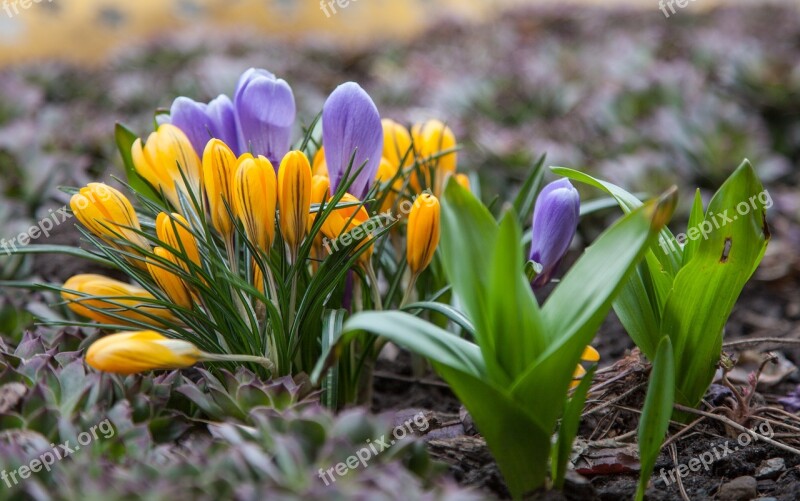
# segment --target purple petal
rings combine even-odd
[[[567,179],[562,179],[549,184],[540,192],[535,205],[533,219],[530,259],[542,265],[542,271],[531,284],[535,287],[540,287],[549,282],[556,270],[561,260],[566,253],[575,234],[579,217],[580,205],[580,198],[578,192]]]
[[[335,192],[349,166],[355,151],[351,172],[355,174],[364,164],[363,168],[355,178],[348,191],[360,199],[364,197],[373,183],[381,158],[383,146],[383,132],[379,113],[371,98],[359,85],[353,82],[348,82],[337,87],[328,98],[323,108],[322,119],[323,144],[331,185],[331,191]]]
[[[206,112],[208,105],[194,101],[186,97],[178,97],[173,102],[170,112],[170,122],[186,134],[198,155],[201,156],[207,143],[212,137],[213,126]]]
[[[210,120],[213,136],[221,140],[233,150],[237,155],[241,154],[238,150],[238,135],[236,121],[236,117],[232,101],[226,95],[220,95],[209,103],[207,107],[206,112]]]
[[[290,87],[283,79],[277,79],[266,70],[250,69],[241,76],[234,98],[234,106],[238,123],[239,152],[251,152],[255,155],[264,155],[277,167],[280,161],[289,150],[291,139],[291,133],[296,113],[294,97]]]

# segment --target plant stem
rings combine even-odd
[[[419,274],[415,274],[411,276],[403,297],[399,306],[401,308],[408,303],[414,290],[415,284]]]
[[[366,271],[371,285],[370,290],[373,302],[373,305],[376,310],[381,310],[383,309],[381,296],[378,283],[378,280],[371,261],[369,261],[366,267]]]
[[[201,360],[206,361],[246,362],[250,362],[257,363],[264,366],[270,371],[274,371],[274,365],[272,361],[267,358],[263,357],[249,355],[229,354],[214,354],[205,352],[201,352]]]

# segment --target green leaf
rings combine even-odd
[[[688,223],[688,229],[699,227],[705,218],[704,210],[700,191],[698,188],[695,193],[693,204]],[[683,252],[683,265],[686,265],[694,256],[700,243],[700,239],[690,239],[685,244]]]
[[[323,317],[322,328],[321,343],[323,352],[328,352],[336,341],[341,335],[346,310],[342,309],[326,310]],[[335,366],[328,370],[323,380],[321,385],[323,392],[322,399],[323,405],[334,410],[338,407],[339,368]]]
[[[483,378],[460,371],[452,367],[434,363],[434,368],[451,387],[456,395],[470,413],[479,431],[484,438],[501,471],[511,494],[516,499],[521,499],[526,494],[542,486],[545,482],[550,446],[550,438],[553,428],[542,428],[532,414],[553,402],[542,402],[538,404],[513,399],[501,388],[489,383]]]
[[[635,500],[642,500],[669,425],[674,399],[675,375],[675,368],[671,341],[668,336],[664,336],[659,343],[653,364],[638,431],[638,439],[641,469]]]
[[[764,255],[769,237],[769,232],[766,222],[766,200],[761,200],[766,193],[750,163],[745,160],[725,182],[712,199],[704,219],[695,235],[698,244],[694,245],[693,256],[676,276],[672,291],[665,304],[661,328],[661,334],[670,336],[674,348],[677,381],[676,398],[679,403],[693,407],[698,404],[712,380],[721,351],[723,328],[741,291]],[[686,233],[692,240],[692,231]]]
[[[572,445],[578,432],[578,426],[581,422],[581,414],[583,414],[583,406],[586,402],[586,396],[589,392],[597,365],[593,367],[586,372],[569,400],[564,407],[564,413],[561,417],[561,425],[558,430],[558,436],[553,453],[553,486],[557,489],[564,488],[564,479],[567,473],[567,462],[572,451]]]
[[[446,274],[468,317],[475,327],[475,339],[485,359],[487,370],[494,381],[499,382],[507,378],[505,371],[497,364],[487,300],[487,292],[490,288],[490,276],[487,264],[498,232],[498,226],[488,209],[468,191],[451,178],[446,187],[441,210],[441,239],[439,247]]]
[[[392,311],[382,312],[362,312],[353,316],[343,325],[342,335],[329,346],[340,350],[356,336],[359,331],[366,331],[383,337],[394,343],[441,365],[450,367],[478,378],[486,378],[486,372],[479,348],[474,344],[460,338],[445,330],[407,313]],[[317,381],[331,354],[330,350],[323,352],[312,374],[312,381]]]
[[[491,258],[487,264],[489,268],[489,289],[475,292],[483,295],[482,300],[487,306],[489,324],[486,336],[491,338],[491,344],[494,348],[494,353],[484,353],[485,358],[495,355],[498,365],[507,377],[495,383],[503,384],[523,373],[527,368],[544,350],[545,335],[538,303],[527,280],[523,269],[526,261],[522,251],[520,229],[513,212],[507,212],[501,221]],[[462,226],[469,226],[468,221],[462,221]],[[493,242],[486,242],[486,246],[491,246]]]
[[[131,150],[133,144],[139,137],[121,123],[116,123],[115,128],[115,140],[122,158],[127,178],[128,185],[135,191],[142,196],[154,201],[160,201],[162,197],[137,173],[132,159]]]
[[[474,327],[468,318],[461,312],[449,305],[433,301],[423,301],[409,304],[402,307],[401,310],[411,312],[413,315],[422,310],[432,311],[442,315],[463,329],[473,337],[475,336],[475,331]]]

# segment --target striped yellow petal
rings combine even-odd
[[[291,151],[283,157],[278,173],[278,194],[279,218],[281,234],[294,254],[297,250],[306,232],[311,203],[312,179],[311,167],[305,154],[299,151]]]
[[[275,237],[275,215],[277,196],[277,182],[274,167],[268,159],[262,156],[254,158],[250,155],[243,155],[238,161],[233,181],[232,197],[235,213],[244,226],[245,233],[252,244],[268,254]]]
[[[202,160],[203,174],[203,182],[206,193],[206,197],[208,204],[208,210],[213,227],[221,234],[227,237],[231,235],[232,229],[232,222],[226,204],[232,204],[231,192],[233,175],[237,164],[237,158],[231,149],[222,141],[218,139],[212,139],[207,144],[204,151]]]
[[[201,161],[186,135],[178,128],[170,124],[162,124],[155,132],[151,133],[144,145],[137,139],[132,146],[131,154],[134,167],[138,174],[160,192],[163,192],[169,202],[177,209],[181,208],[178,194],[179,190],[183,191],[190,200],[186,182],[188,183],[193,195],[199,199],[202,170]]]
[[[156,231],[158,239],[170,247],[169,251],[174,253],[175,263],[182,267],[187,274],[192,272],[184,256],[198,267],[202,266],[199,249],[196,239],[189,229],[188,221],[182,216],[176,213],[172,213],[171,216],[162,212],[156,217]]]

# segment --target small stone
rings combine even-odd
[[[734,479],[722,485],[719,490],[716,498],[720,501],[749,501],[757,497],[757,482],[755,478],[750,476],[743,476]]]
[[[758,480],[773,478],[777,477],[781,472],[785,470],[785,460],[782,458],[772,458],[762,462],[756,470],[755,476]]]

